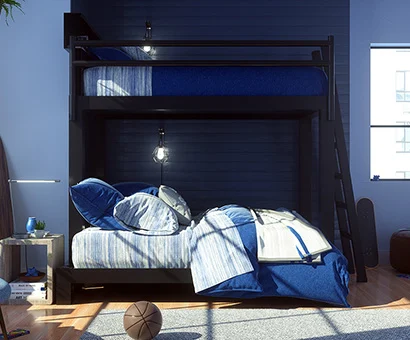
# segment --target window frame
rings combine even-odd
[[[410,179],[410,171],[405,171],[406,170],[402,171],[396,171],[396,174],[403,174],[404,177],[403,178],[399,178],[399,180],[404,179]]]
[[[396,102],[410,102],[410,70],[396,70]],[[403,90],[397,88],[397,78],[398,74],[403,74]],[[397,96],[399,95],[397,94],[402,94],[403,96],[403,100],[398,100]],[[409,90],[407,90],[407,82],[409,85]]]
[[[396,144],[400,144],[404,147],[403,148],[404,151],[398,151],[396,148],[396,153],[410,153],[410,121],[398,121],[395,123],[401,123],[403,124],[395,125],[395,127],[402,128],[403,140],[398,140],[396,136]]]
[[[371,136],[371,130],[377,129],[392,128],[397,130],[402,128],[403,140],[399,140],[396,132],[396,144],[402,144],[404,151],[400,151],[396,148],[395,154],[410,154],[410,120],[404,120],[396,121],[397,124],[371,124],[372,118],[372,109],[370,108],[370,127],[369,131]],[[410,103],[410,69],[405,68],[396,70],[395,81],[395,88],[396,98],[395,102],[400,103]],[[395,170],[396,176],[399,174],[403,174],[404,178],[380,178],[380,176],[372,173],[372,163],[370,160],[370,181],[410,181],[410,170]],[[402,49],[407,51],[405,52],[410,52],[410,44],[388,44],[370,43],[370,57],[372,49]],[[403,73],[403,86],[399,88],[398,87],[397,75]],[[402,94],[404,100],[397,100],[397,94]],[[409,114],[410,111],[403,111],[403,114]],[[370,97],[372,94],[372,89],[370,83]],[[372,150],[372,144],[370,144],[370,150]],[[408,88],[406,90],[406,83]],[[407,100],[405,99],[407,94]]]

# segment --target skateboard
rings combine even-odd
[[[12,339],[23,336],[31,333],[30,332],[29,330],[19,329],[17,329],[9,332],[8,333],[8,339]],[[1,335],[0,333],[0,339],[4,339],[4,335]]]
[[[374,207],[373,203],[370,199],[366,198],[362,198],[357,202],[356,207],[358,218],[358,222],[360,230],[360,234],[362,249],[364,257],[364,263],[366,267],[372,268],[377,266],[379,261],[378,255],[378,251],[377,236],[375,222]]]
[[[3,239],[12,236],[13,232],[13,215],[11,197],[9,183],[9,175],[7,163],[6,155],[1,138],[0,139],[0,239]]]

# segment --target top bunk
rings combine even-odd
[[[80,14],[72,13],[65,13],[65,33],[64,46],[70,54],[70,120],[74,120],[85,111],[93,110],[111,117],[128,118],[207,118],[298,119],[317,112],[328,120],[334,120],[335,112],[335,74],[334,37],[330,36],[322,40],[149,40],[149,45],[153,48],[180,50],[183,57],[170,58],[152,57],[144,52],[142,47],[147,45],[147,40],[133,40],[109,41],[100,39],[97,33],[92,30]],[[310,49],[316,58],[300,60],[298,53],[289,53],[284,57],[283,50],[290,51],[296,48]],[[236,51],[244,50],[251,51],[266,49],[267,53],[263,53],[264,57],[238,58]],[[213,55],[196,53],[200,57],[188,60],[183,54],[184,49],[194,49],[200,51],[213,51]],[[234,52],[228,55],[227,50]]]

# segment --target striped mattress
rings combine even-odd
[[[189,268],[190,258],[190,242],[192,231],[190,227],[181,230],[177,233],[165,236],[152,236],[140,235],[129,231],[115,230],[103,230],[94,227],[90,227],[78,233],[73,237],[72,244],[72,261],[75,268]]]
[[[89,96],[211,96],[226,95],[239,96],[250,95],[273,96],[316,96],[327,95],[328,85],[326,74],[320,69],[315,67],[213,67],[206,66],[202,67],[119,67],[108,66],[106,67],[93,67],[84,70],[84,95]]]

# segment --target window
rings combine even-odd
[[[410,46],[383,46],[379,44],[371,47],[371,91],[370,134],[371,138],[370,145],[371,162],[370,178],[388,179],[403,180],[410,180],[410,50]]]
[[[397,171],[396,174],[396,178],[401,179],[410,179],[410,171]]]
[[[396,100],[397,102],[404,101],[410,101],[410,71],[396,71]]]
[[[410,153],[410,129],[405,127],[403,128],[398,128],[396,131],[396,152],[399,153],[403,152]],[[400,126],[406,126],[406,125],[410,127],[410,122],[408,121],[399,121],[396,123]]]

